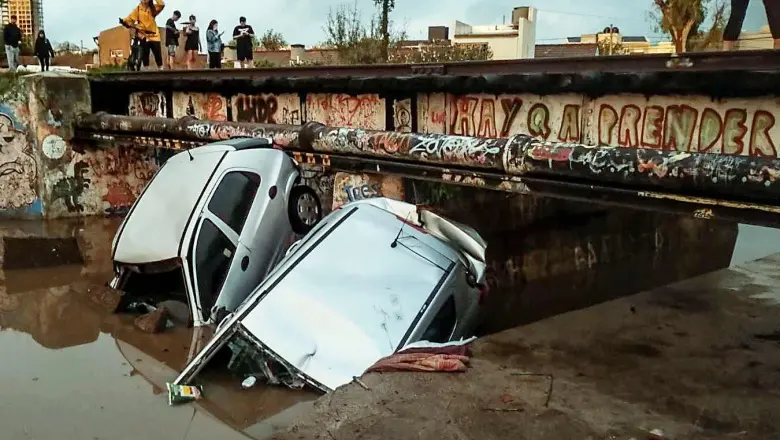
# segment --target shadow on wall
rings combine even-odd
[[[622,209],[610,209],[579,203],[412,181],[406,191],[411,202],[428,204],[441,213],[476,228],[488,242],[489,277],[491,292],[486,305],[483,333],[496,332],[702,274],[729,266],[737,237],[736,224],[691,219],[664,214]]]

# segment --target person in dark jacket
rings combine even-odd
[[[22,38],[22,33],[16,23],[16,16],[12,15],[8,24],[4,27],[3,32],[6,54],[8,62],[9,71],[15,72],[19,63],[19,55],[20,45]]]
[[[36,39],[34,49],[35,54],[38,59],[41,66],[41,71],[49,71],[50,61],[55,55],[50,41],[47,39],[44,31],[40,30]]]

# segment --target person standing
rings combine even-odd
[[[163,0],[140,0],[140,4],[124,19],[119,19],[120,24],[126,27],[134,28],[142,43],[141,54],[142,62],[144,69],[148,69],[150,64],[150,52],[154,56],[157,67],[161,70],[164,68],[162,59],[161,40],[159,29],[156,22],[156,18],[164,8],[165,4]]]
[[[35,54],[38,59],[41,66],[41,71],[49,71],[50,61],[55,55],[51,43],[46,37],[44,30],[40,30],[34,46],[34,50]]]
[[[731,7],[729,19],[724,29],[723,38],[723,50],[727,51],[734,50],[736,41],[738,40],[750,0],[731,0]],[[773,41],[773,49],[780,49],[780,2],[777,0],[763,0]]]
[[[208,56],[209,60],[209,69],[221,69],[221,61],[223,45],[221,38],[222,34],[218,32],[218,22],[215,20],[211,20],[208,27],[206,35]]]
[[[186,38],[185,43],[185,54],[187,66],[187,69],[193,69],[196,63],[197,55],[200,51],[202,47],[199,37],[199,29],[196,23],[196,17],[193,15],[189,15],[189,20],[184,29]]]
[[[19,63],[19,57],[20,45],[22,38],[22,33],[16,23],[16,16],[12,15],[8,24],[5,26],[3,31],[5,48],[8,64],[9,71],[15,72]]]
[[[242,68],[250,67],[253,60],[253,39],[255,36],[252,26],[246,24],[246,18],[242,16],[239,20],[239,25],[234,28],[233,35],[237,45],[236,49],[237,53],[237,58],[240,63]]]
[[[175,10],[171,18],[166,21],[166,37],[165,37],[168,56],[169,69],[174,70],[176,50],[179,44],[179,39],[180,33],[175,24],[181,17],[181,11]]]

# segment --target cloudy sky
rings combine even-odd
[[[456,19],[471,24],[501,24],[504,18],[509,21],[513,7],[528,5],[538,7],[537,43],[559,43],[562,38],[596,32],[611,24],[618,26],[624,35],[644,35],[656,41],[664,37],[655,32],[647,17],[652,0],[396,0],[396,9],[391,17],[397,24],[405,28],[411,40],[425,38],[430,25],[452,25]],[[241,15],[245,15],[258,33],[270,28],[282,32],[288,42],[311,46],[324,40],[323,25],[329,9],[344,3],[353,4],[352,0],[273,0],[253,1],[231,0],[167,0],[166,7],[158,21],[161,25],[176,8],[186,16],[195,14],[202,26],[212,19],[218,19],[222,29],[232,29]],[[137,4],[137,0],[43,0],[46,30],[52,40],[57,42],[70,41],[78,44],[82,39],[85,46],[92,47],[92,38],[102,30],[117,25],[117,18],[126,16]],[[757,30],[766,20],[762,2],[752,1],[743,30]],[[356,0],[367,19],[374,10],[372,0]]]

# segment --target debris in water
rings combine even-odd
[[[242,388],[247,389],[251,388],[252,387],[256,384],[257,380],[258,379],[254,376],[248,376],[241,384]]]
[[[648,440],[663,440],[665,439],[663,431],[659,429],[654,429],[649,432]]]
[[[162,307],[150,313],[140,316],[135,319],[134,323],[137,328],[147,333],[157,333],[161,332],[166,328],[168,316],[168,312],[166,308]]]
[[[88,296],[91,302],[111,313],[115,313],[118,309],[123,296],[121,291],[105,286],[97,286],[88,290]]]
[[[169,405],[172,406],[181,403],[191,402],[202,398],[202,386],[175,385],[170,383],[166,383],[169,395],[168,398]]]

